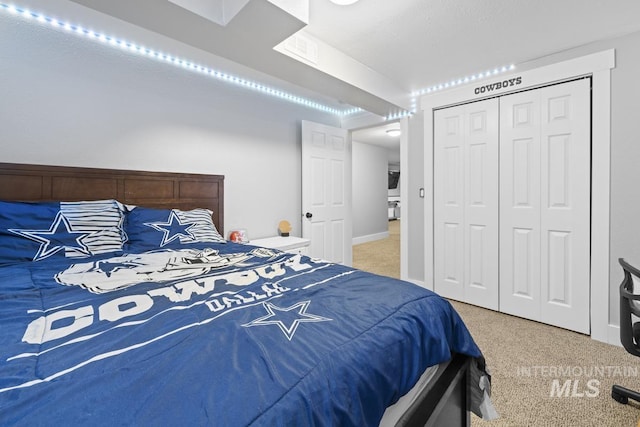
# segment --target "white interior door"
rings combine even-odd
[[[464,105],[440,110],[434,111],[434,269],[434,290],[441,295],[448,298],[464,301],[464,190]]]
[[[540,237],[540,117],[539,94],[533,90],[502,97],[500,108],[500,231],[500,311],[534,320],[540,321],[540,258],[541,254]]]
[[[434,113],[434,261],[435,291],[444,296],[497,310],[499,293],[498,268],[498,100],[492,99],[439,110]]]
[[[505,312],[584,333],[590,333],[589,311],[590,291],[590,122],[589,79],[575,81],[501,97],[500,182],[501,209],[500,214],[500,309]]]
[[[544,322],[588,334],[590,333],[590,188],[591,139],[590,134],[590,80],[584,79],[578,81],[547,87],[542,94],[541,158],[543,158],[541,176],[541,244],[544,249],[541,266],[542,285],[541,290],[542,305],[541,316]]]
[[[477,305],[497,310],[499,306],[499,219],[498,215],[499,207],[499,165],[498,99],[492,99],[466,105],[467,131],[466,137],[465,184],[465,297],[467,301],[476,301]]]
[[[351,142],[347,130],[306,121],[302,121],[302,236],[310,239],[310,256],[348,265],[352,265],[352,204],[351,183],[352,179]]]

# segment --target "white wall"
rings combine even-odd
[[[294,235],[301,232],[301,185],[300,120],[305,119],[335,126],[340,124],[337,117],[216,81],[210,78],[150,59],[115,50],[107,46],[50,28],[20,21],[2,14],[0,21],[0,162],[28,163],[142,170],[225,174],[225,229],[246,228],[251,238],[276,235],[278,221],[286,219],[292,223]],[[116,29],[117,33],[129,31],[154,48],[171,52],[215,67],[218,58],[85,9],[79,21]]]
[[[388,237],[388,212],[387,208],[388,178],[388,154],[386,149],[378,146],[353,141],[352,174],[353,214],[353,243],[357,244],[382,238]]]
[[[616,47],[616,67],[611,73],[611,185],[610,270],[610,320],[612,324],[619,324],[619,285],[623,277],[623,273],[617,259],[622,257],[636,266],[640,266],[640,135],[638,124],[640,116],[640,87],[637,80],[640,75],[640,57],[637,50],[640,45],[640,32],[602,45]]]
[[[420,195],[420,189],[425,187],[424,154],[424,119],[422,111],[405,120],[407,132],[404,149],[406,152],[402,160],[406,166],[403,168],[404,178],[407,188],[403,189],[402,208],[402,250],[404,254],[403,277],[414,282],[420,283],[425,281],[425,251],[424,232],[425,228],[424,213],[424,199]]]

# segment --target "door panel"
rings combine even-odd
[[[348,265],[352,264],[352,254],[351,250],[352,238],[351,183],[351,143],[347,130],[306,121],[302,121],[302,236],[311,240],[309,251],[310,256]]]
[[[312,157],[310,160],[311,166],[312,186],[311,201],[314,208],[326,206],[325,198],[326,194],[325,187],[326,183],[324,163],[324,158]]]
[[[443,276],[446,283],[452,289],[456,289],[460,294],[459,298],[463,298],[462,290],[463,282],[463,261],[461,254],[463,236],[460,224],[456,223],[445,223],[443,240],[444,266]]]
[[[584,79],[544,88],[541,94],[541,115],[542,157],[548,160],[542,164],[541,176],[542,208],[541,215],[542,247],[548,250],[542,261],[541,315],[544,322],[583,333],[590,333],[590,267],[590,155],[591,151],[590,136],[590,91],[589,80]]]
[[[512,287],[509,289],[512,297],[530,300],[534,299],[535,291],[537,287],[535,284],[538,279],[536,272],[532,267],[536,258],[537,254],[534,250],[536,241],[533,229],[516,228],[512,228],[512,244],[511,248],[513,255],[511,259],[511,264],[507,267],[512,276],[506,277],[501,274],[501,280],[508,280],[508,283],[512,283]],[[501,311],[505,311],[505,304],[501,303]]]
[[[540,105],[534,90],[502,97],[500,103],[500,311],[536,320],[540,320],[540,182]]]
[[[465,105],[466,120],[464,176],[464,203],[465,223],[464,245],[466,249],[465,266],[465,300],[494,310],[498,309],[499,282],[498,263],[498,150],[499,143],[498,120],[498,101],[494,99]]]
[[[341,263],[345,264],[345,255],[344,246],[341,241],[341,240],[345,234],[345,220],[334,220],[331,222],[332,244],[333,244],[332,253],[333,262]]]
[[[570,289],[568,286],[570,282],[569,274],[571,270],[571,247],[572,237],[570,232],[549,231],[547,239],[548,245],[546,261],[548,265],[549,274],[548,281],[548,302],[561,305],[570,306],[571,302]]]
[[[332,198],[331,202],[333,207],[339,208],[343,208],[346,203],[344,197],[344,191],[346,183],[345,180],[345,167],[344,160],[340,159],[330,159],[331,175],[331,183],[332,187],[330,193]]]
[[[500,176],[500,263],[500,310],[504,312],[589,334],[589,297],[590,187],[590,118],[589,81],[585,79],[501,97]]]
[[[464,301],[464,278],[463,274],[464,262],[464,254],[463,245],[464,239],[463,186],[464,178],[462,166],[464,159],[464,107],[455,107],[450,109],[435,111],[434,123],[434,252],[435,256],[434,271],[434,289],[443,296]]]
[[[469,243],[467,252],[469,260],[469,273],[468,282],[469,286],[479,288],[482,290],[486,290],[487,286],[484,266],[485,262],[485,258],[483,250],[486,245],[487,233],[487,227],[482,225],[469,225],[468,235],[469,235],[468,241]]]
[[[441,295],[493,309],[498,309],[498,143],[497,123],[498,119],[498,101],[494,99],[434,112],[434,218],[435,290]]]

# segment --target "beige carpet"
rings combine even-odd
[[[389,221],[389,237],[387,238],[353,246],[353,267],[378,274],[396,278],[400,278],[400,220]]]
[[[511,426],[593,426],[640,427],[640,406],[631,400],[629,405],[619,404],[610,397],[611,385],[618,384],[640,391],[640,359],[625,352],[622,348],[595,341],[584,335],[466,304],[451,301],[464,320],[483,353],[492,372],[493,402],[501,417],[489,423],[473,416],[472,427]],[[389,238],[353,246],[354,267],[392,277],[399,277],[399,221],[391,221]]]

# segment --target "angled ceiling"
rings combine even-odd
[[[592,42],[640,31],[640,2],[636,0],[384,0],[362,0],[351,6],[344,7],[336,6],[327,0],[310,1],[309,24],[304,30],[334,46],[339,46],[342,52],[390,79],[408,91],[412,91],[491,69],[497,66],[522,63]]]
[[[241,9],[235,8],[230,14],[225,13],[228,0],[126,0],[71,0],[77,3],[241,64],[253,69],[330,97],[344,104],[359,107],[379,115],[387,115],[390,111],[399,112],[409,107],[410,96],[405,90],[374,70],[361,64],[320,40],[314,40],[320,51],[316,63],[301,61],[299,56],[280,53],[274,48],[307,26],[310,0],[249,0]],[[311,40],[309,36],[304,40]]]
[[[509,64],[519,64],[592,42],[640,31],[640,2],[636,0],[505,0],[361,0],[350,6],[338,6],[326,0],[70,0],[77,3],[196,47],[335,100],[340,104],[358,107],[382,117],[391,117],[411,108],[411,93],[437,84]]]

